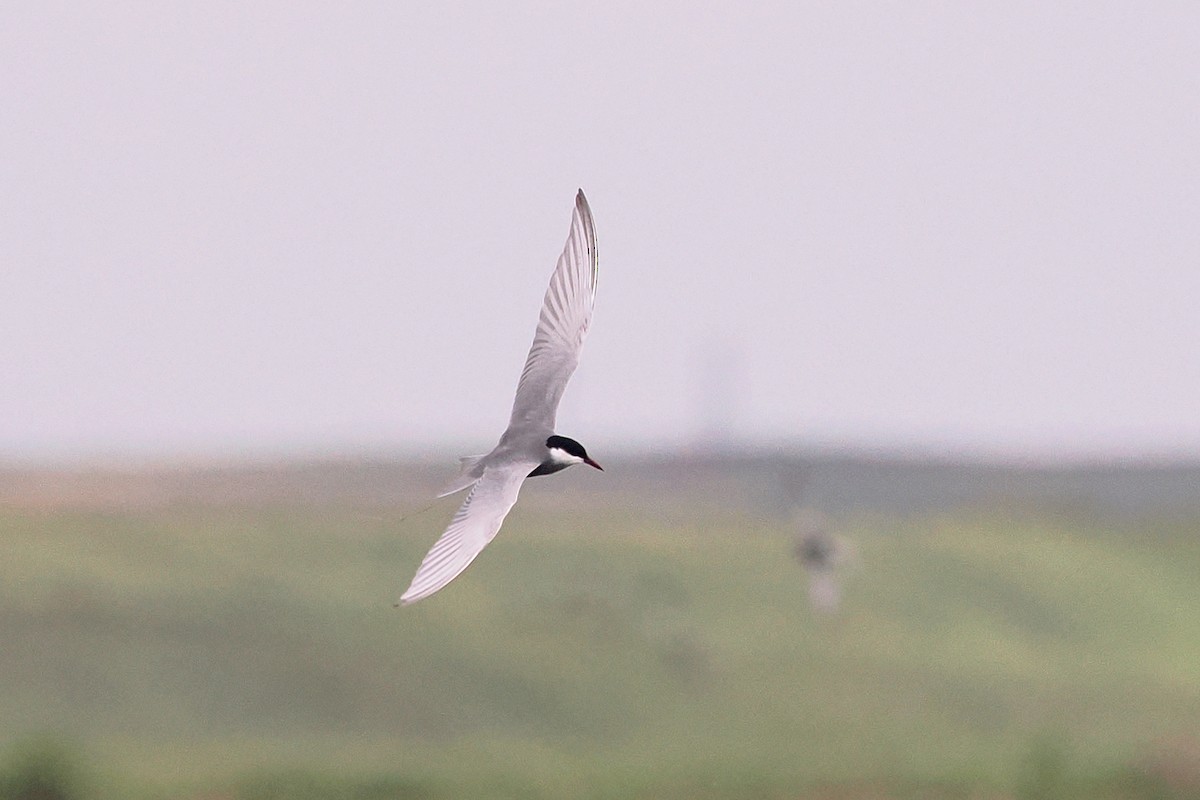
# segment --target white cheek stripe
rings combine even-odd
[[[552,446],[549,450],[552,462],[559,464],[575,464],[582,463],[583,459],[573,455],[562,449]]]

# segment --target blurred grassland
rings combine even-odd
[[[1192,784],[1186,761],[1200,732],[1200,541],[1194,521],[981,510],[899,516],[849,515],[836,521],[833,531],[855,545],[839,614],[825,617],[809,609],[804,574],[791,555],[794,531],[785,523],[734,510],[573,507],[546,494],[514,509],[496,543],[447,591],[409,608],[391,607],[457,500],[401,523],[400,511],[333,503],[229,506],[172,504],[131,509],[0,508],[0,733],[9,747],[35,731],[77,743],[91,769],[93,795],[115,797],[582,797],[587,798],[1200,796],[1200,767]]]

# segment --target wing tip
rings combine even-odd
[[[576,199],[576,214],[584,229],[588,254],[592,262],[592,271],[593,291],[598,273],[597,240],[595,229],[594,219],[588,202],[582,188],[578,188]]]
[[[450,581],[445,581],[439,585],[425,586],[418,589],[416,586],[416,579],[393,605],[398,608],[404,606],[409,606],[436,593],[446,585]]]
[[[395,607],[408,606],[427,598],[439,592],[465,570],[465,565],[447,577],[443,574],[436,576],[434,581],[430,581],[429,576],[425,576],[423,581],[419,570],[408,588],[395,603]]]

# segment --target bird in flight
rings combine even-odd
[[[527,477],[547,475],[580,463],[602,469],[576,440],[555,434],[556,411],[568,381],[578,364],[582,346],[591,323],[598,273],[598,258],[593,217],[582,189],[577,194],[568,238],[546,291],[533,342],[518,383],[509,424],[495,448],[485,455],[462,457],[460,474],[437,496],[442,497],[471,488],[450,524],[425,557],[400,602],[407,605],[434,594],[463,572],[496,535]]]

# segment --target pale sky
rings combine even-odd
[[[726,422],[732,441],[1020,455],[1200,455],[1200,3],[948,3],[692,4],[641,2],[586,4],[18,3],[6,9],[0,38],[0,458],[332,451],[488,450],[501,432],[578,186],[588,193],[599,232],[601,273],[594,325],[558,424],[593,451],[675,448]]]

